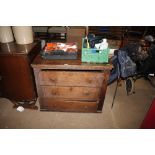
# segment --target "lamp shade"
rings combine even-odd
[[[33,42],[33,33],[32,26],[13,26],[13,30],[14,36],[16,40],[16,43],[19,44],[29,44]]]
[[[2,43],[6,43],[14,41],[14,40],[11,28],[10,26],[0,26],[0,42]]]

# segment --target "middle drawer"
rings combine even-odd
[[[54,86],[41,86],[42,92],[44,97],[60,98],[76,100],[87,100],[92,101],[93,99],[93,101],[98,99],[99,97],[100,88],[83,87],[70,87]]]

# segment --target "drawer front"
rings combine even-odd
[[[77,101],[73,101],[61,100],[55,100],[51,98],[39,98],[40,104],[40,110],[43,111],[59,111],[76,112],[97,112],[97,103],[95,102]]]
[[[46,85],[63,86],[75,86],[92,87],[101,87],[103,79],[104,79],[104,73],[98,72],[89,72],[71,71],[41,71],[39,74],[39,79],[40,85]]]
[[[100,88],[83,87],[69,87],[53,86],[41,86],[43,94],[44,97],[61,98],[69,99],[86,100],[97,100],[99,97]]]

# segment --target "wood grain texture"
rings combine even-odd
[[[28,61],[26,57],[17,56],[15,57],[11,57],[7,56],[5,57],[0,57],[0,70],[2,77],[2,88],[3,88],[2,92],[2,96],[19,101],[22,100],[30,100],[34,99],[36,95],[35,93],[34,86],[31,75],[31,70],[30,70]]]
[[[107,87],[107,85],[109,77],[110,71],[108,71],[105,73],[104,80],[102,82],[100,93],[100,97],[98,98],[100,98],[98,103],[98,107],[97,108],[98,112],[102,112],[102,110],[105,98]]]
[[[110,70],[114,67],[110,64],[103,64],[89,63],[85,63],[81,62],[81,51],[77,52],[79,53],[78,55],[78,59],[74,60],[50,60],[44,59],[39,55],[36,57],[32,64],[33,69],[34,68],[48,69],[59,70],[57,69],[66,70],[85,70],[89,71],[87,70],[93,71],[93,70],[97,71],[98,69],[98,71],[105,70],[103,71],[108,70]]]
[[[38,42],[35,42],[30,44],[20,45],[22,44],[17,44],[14,42],[11,42],[7,43],[0,43],[0,55],[11,55],[9,54],[14,55],[27,55],[33,51],[31,50],[35,50],[36,51],[35,47],[36,48],[38,48],[39,45]]]
[[[7,44],[1,44],[0,53],[0,74],[2,78],[1,82],[1,86],[2,96],[11,99],[11,100],[22,101],[26,100],[27,101],[35,100],[37,96],[35,85],[34,77],[33,75],[33,71],[30,65],[30,64],[34,58],[40,51],[40,47],[41,47],[40,43],[35,43],[27,45],[18,45],[14,43],[11,43]]]
[[[76,42],[78,46],[78,49],[81,49],[82,47],[82,38],[86,36],[86,27],[78,27],[72,26],[68,28],[67,31],[67,42]]]
[[[69,87],[53,86],[41,86],[41,88],[43,92],[43,96],[46,97],[58,98],[71,99],[83,100],[92,101],[96,100],[97,101],[99,97],[99,95],[100,89],[98,88],[81,87]]]
[[[73,101],[63,100],[57,99],[57,100],[50,98],[40,98],[40,110],[43,111],[61,111],[66,112],[64,111],[71,112],[97,112],[97,106],[96,102],[92,102],[80,101]]]
[[[37,86],[38,95],[39,95],[40,110],[45,111],[56,111],[89,112],[101,112],[102,110],[104,100],[110,71],[113,65],[109,64],[81,63],[80,52],[79,50],[78,59],[76,60],[49,60],[43,59],[39,54],[35,59],[32,65],[33,69],[34,69]]]
[[[72,71],[41,71],[39,74],[40,85],[48,85],[65,86],[76,86],[97,87],[101,87],[104,76],[104,73],[96,72],[90,72]]]

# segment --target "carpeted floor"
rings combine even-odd
[[[128,96],[126,95],[125,90],[124,84],[120,87],[118,89],[113,109],[111,109],[111,105],[116,83],[114,83],[108,87],[105,101],[102,113],[78,113],[56,112],[42,112],[34,110],[25,109],[24,112],[19,112],[12,108],[12,102],[5,98],[0,98],[0,128],[10,129],[14,128],[16,129],[20,128],[25,128],[27,129],[32,128],[39,129],[48,128],[63,129],[67,128],[76,129],[82,128],[83,129],[113,129],[117,128],[126,129],[134,129],[139,128],[150,106],[152,101],[155,96],[155,89],[151,86],[149,82],[142,79],[136,81],[135,87],[136,93],[132,95]],[[38,101],[36,105],[39,105]]]

